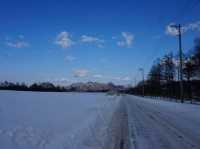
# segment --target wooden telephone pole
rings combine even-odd
[[[180,24],[178,25],[171,25],[171,27],[173,27],[177,29],[178,33],[179,48],[179,63],[180,61],[179,66],[179,75],[180,89],[180,98],[182,103],[184,102],[183,93],[183,59],[182,44],[182,37],[181,26]]]

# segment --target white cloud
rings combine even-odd
[[[131,47],[133,43],[134,39],[134,35],[130,33],[126,32],[122,32],[121,35],[123,39],[122,41],[118,41],[117,44],[118,46],[127,47]]]
[[[98,47],[102,48],[105,41],[102,39],[97,38],[97,37],[85,35],[82,35],[80,41],[83,43],[90,43],[97,44]]]
[[[89,71],[85,69],[78,69],[73,71],[73,76],[76,77],[87,77],[89,73]]]
[[[74,61],[75,59],[76,61],[76,58],[72,56],[69,55],[65,57],[65,61],[70,62]]]
[[[178,35],[178,31],[177,28],[173,27],[171,27],[175,25],[175,23],[170,23],[170,24],[166,26],[166,28],[165,32],[167,35],[176,36]]]
[[[182,26],[181,32],[184,33],[191,30],[192,31],[200,31],[200,21],[195,22],[191,23],[190,23],[184,26]],[[166,31],[165,29],[166,34],[174,36],[177,36],[178,35],[178,31],[177,28],[171,26],[176,25],[175,23],[170,23],[170,24],[166,26]]]
[[[55,43],[56,44],[62,47],[63,48],[67,48],[71,47],[74,43],[70,37],[70,34],[68,32],[64,31],[60,33],[57,35],[57,37]]]
[[[66,78],[57,78],[53,79],[49,79],[50,83],[52,80],[53,82],[62,83],[66,83],[70,82],[70,80]]]
[[[57,85],[69,85],[74,82],[72,81],[74,80],[72,80],[68,78],[63,77],[59,78],[48,78],[47,81],[50,82],[51,82]]]
[[[194,30],[200,31],[200,21],[196,21],[198,22],[194,22],[187,25],[183,27],[183,29],[185,32],[189,30],[196,31]]]
[[[29,47],[29,43],[24,41],[18,41],[12,42],[14,41],[9,41],[5,44],[7,44],[7,46],[14,48],[24,48]]]
[[[111,79],[119,81],[122,79],[119,77],[114,77]]]
[[[86,35],[82,35],[81,38],[81,42],[85,42],[92,43],[97,42],[101,42],[101,43],[105,41],[96,37]]]
[[[131,79],[131,78],[127,76],[125,77],[113,77],[113,80],[120,81],[130,81]]]
[[[96,74],[92,76],[95,78],[100,78],[104,77],[100,74]]]
[[[13,38],[6,37],[6,45],[13,48],[25,48],[30,46],[29,43],[24,40],[24,36],[23,35],[19,35],[16,39],[11,39]]]
[[[131,80],[130,77],[127,76],[121,79],[123,81],[130,81]]]

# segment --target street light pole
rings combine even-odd
[[[143,96],[145,95],[145,91],[144,80],[144,70],[145,69],[141,68],[138,70],[141,71],[142,78],[143,82],[142,92]]]
[[[135,76],[134,81],[135,88],[137,85],[137,81]]]

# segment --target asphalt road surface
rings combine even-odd
[[[176,103],[172,102],[146,98],[131,96],[128,95],[123,98],[126,106],[128,116],[129,130],[129,136],[132,145],[133,146],[129,148],[138,149],[200,149],[200,106],[196,105]]]

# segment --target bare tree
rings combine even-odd
[[[193,78],[195,75],[195,64],[192,58],[190,57],[189,57],[184,61],[183,72],[184,77],[187,81],[187,90],[188,96],[191,100],[192,98],[191,83],[192,76]]]

